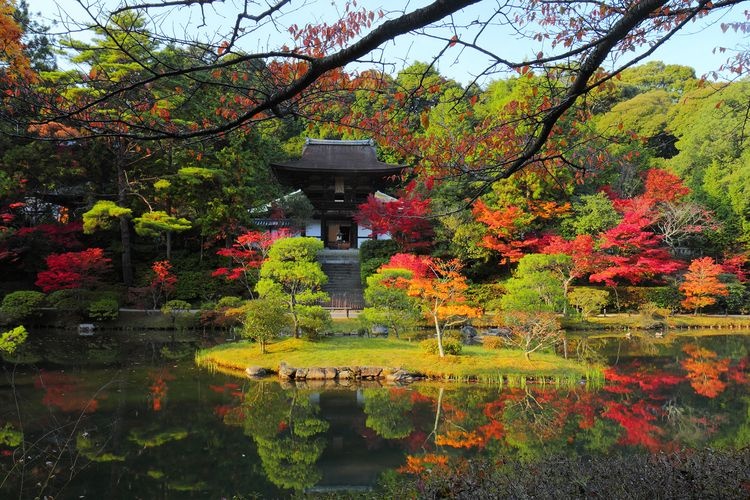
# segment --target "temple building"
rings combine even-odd
[[[271,167],[275,176],[282,185],[302,190],[312,205],[314,210],[306,224],[305,236],[321,238],[326,248],[337,249],[358,248],[362,241],[370,238],[370,231],[357,225],[353,218],[358,206],[366,201],[370,193],[386,201],[394,199],[380,191],[395,183],[404,166],[388,164],[377,160],[375,144],[372,140],[329,140],[307,139],[300,159],[295,161],[272,163]]]

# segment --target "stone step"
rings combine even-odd
[[[364,307],[363,288],[360,279],[359,255],[357,250],[325,250],[318,255],[318,259],[324,272],[328,277],[328,282],[322,289],[327,292],[331,298],[329,306],[336,308],[347,308],[360,309]]]

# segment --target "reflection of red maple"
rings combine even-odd
[[[699,394],[709,398],[714,398],[723,392],[728,384],[719,378],[729,371],[730,359],[717,359],[717,354],[713,351],[699,347],[693,344],[687,344],[682,349],[689,357],[681,362],[682,367],[687,371],[687,376],[693,389]]]
[[[656,436],[662,433],[661,429],[651,423],[661,411],[659,407],[644,400],[640,400],[633,403],[627,403],[609,402],[601,416],[609,418],[619,423],[625,431],[625,435],[618,442],[625,445],[640,445],[651,451],[656,451],[665,447]]]
[[[44,390],[45,392],[42,401],[44,405],[57,407],[64,412],[73,412],[94,413],[98,408],[99,403],[96,398],[89,397],[88,393],[85,389],[81,387],[82,380],[78,377],[62,373],[50,372],[41,372],[35,382],[35,388]]]
[[[672,375],[662,372],[648,372],[641,370],[637,363],[633,363],[632,368],[638,370],[631,373],[626,373],[613,368],[609,368],[605,370],[605,379],[609,382],[603,389],[609,392],[624,394],[630,394],[633,390],[632,386],[637,386],[644,391],[649,392],[649,396],[653,399],[663,399],[663,397],[654,392],[676,385],[683,381],[683,377]]]
[[[167,385],[167,381],[172,380],[176,377],[167,371],[166,367],[164,369],[150,373],[149,378],[153,381],[149,387],[149,391],[151,398],[153,411],[157,412],[162,410],[163,403],[167,395],[168,386]]]

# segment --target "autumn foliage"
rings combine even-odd
[[[421,304],[426,317],[433,322],[436,332],[439,356],[444,358],[443,339],[443,332],[446,327],[462,323],[468,318],[480,316],[480,310],[467,304],[465,293],[468,288],[468,284],[465,277],[461,274],[462,264],[456,259],[448,261],[435,258],[429,260],[429,272],[425,277],[415,278],[409,282],[408,295],[417,298]]]
[[[237,237],[231,247],[218,250],[217,255],[230,258],[232,265],[227,267],[220,267],[213,272],[212,276],[220,276],[229,281],[240,281],[250,294],[258,279],[260,266],[267,257],[271,246],[277,240],[292,235],[286,230],[272,232],[260,231],[248,231]]]
[[[383,201],[370,194],[366,202],[358,206],[358,213],[354,216],[357,223],[370,230],[373,237],[389,234],[404,252],[427,248],[432,245],[433,232],[432,225],[428,217],[430,213],[430,201],[414,193],[407,193],[402,198],[392,201]]]
[[[24,50],[24,45],[22,41],[23,31],[13,16],[15,9],[14,3],[9,0],[0,0],[0,67],[8,67],[0,72],[0,82],[12,84],[20,80],[35,81],[37,77],[31,68],[29,60]]]
[[[692,309],[696,312],[702,308],[716,303],[716,297],[721,296],[725,296],[729,293],[725,284],[721,283],[718,279],[719,274],[723,272],[722,266],[714,262],[713,258],[707,257],[703,257],[692,261],[685,276],[685,280],[680,286],[680,290],[686,297],[682,302],[683,306],[688,309]]]
[[[153,262],[151,268],[153,275],[151,282],[149,286],[154,302],[155,309],[163,299],[165,303],[169,298],[170,294],[174,291],[177,284],[178,278],[173,274],[171,263],[167,260]]]
[[[531,224],[540,220],[548,220],[569,210],[569,204],[561,204],[551,201],[529,201],[525,207],[512,205],[496,209],[492,209],[480,199],[474,205],[472,212],[476,220],[486,225],[489,233],[482,240],[482,245],[499,253],[503,262],[517,262],[527,253],[535,251],[540,243],[539,237],[527,233]]]
[[[431,258],[408,253],[397,253],[392,256],[388,262],[380,267],[380,269],[404,269],[409,271],[412,273],[412,277],[421,279],[427,277],[430,271]]]
[[[681,361],[681,365],[687,372],[687,376],[693,389],[699,394],[709,398],[715,398],[725,389],[727,385],[726,381],[721,379],[729,372],[729,367],[730,359],[726,358],[719,358],[716,352],[698,346],[694,344],[688,344],[682,347],[682,351],[689,357]]]
[[[97,285],[105,274],[111,270],[111,259],[105,257],[103,249],[99,248],[92,248],[79,252],[71,252],[50,255],[45,259],[48,269],[37,274],[36,284],[46,293],[57,290],[79,288],[91,288]]]

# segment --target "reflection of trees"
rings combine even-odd
[[[601,352],[603,347],[606,345],[606,340],[602,339],[595,339],[587,336],[575,337],[567,336],[567,352],[574,352],[578,361],[593,364],[602,363],[605,359]]]
[[[413,403],[399,390],[364,389],[364,411],[367,416],[366,425],[384,439],[399,439],[408,436],[414,428],[409,414]]]
[[[527,388],[514,391],[514,395],[506,402],[503,414],[503,423],[506,430],[505,440],[507,444],[517,450],[520,458],[528,460],[540,458],[545,455],[560,451],[564,445],[563,434],[563,429],[568,418],[569,406],[566,399],[560,398],[556,391],[552,390],[540,391],[532,391]]]
[[[150,384],[149,391],[152,409],[156,412],[161,411],[164,403],[167,396],[168,388],[167,382],[174,379],[174,375],[172,375],[167,367],[163,367],[149,373]]]
[[[682,349],[687,356],[687,358],[681,361],[681,365],[687,372],[687,376],[693,389],[699,394],[713,399],[726,389],[727,384],[722,378],[729,370],[730,359],[726,358],[718,358],[717,353],[708,349],[700,347],[694,344],[686,344]]]
[[[43,405],[56,407],[65,412],[71,412],[94,413],[98,408],[99,402],[96,398],[91,396],[89,390],[83,387],[83,380],[78,377],[58,372],[40,372],[34,383],[35,388],[44,390],[45,391],[42,401]],[[98,397],[104,397],[100,393]]]
[[[242,405],[228,413],[224,421],[241,420],[245,434],[253,438],[258,448],[258,454],[269,480],[279,487],[300,490],[314,486],[322,477],[315,466],[325,447],[325,441],[320,435],[328,429],[328,423],[316,416],[320,408],[315,405],[300,390],[284,391],[278,383],[260,382],[251,386]]]

